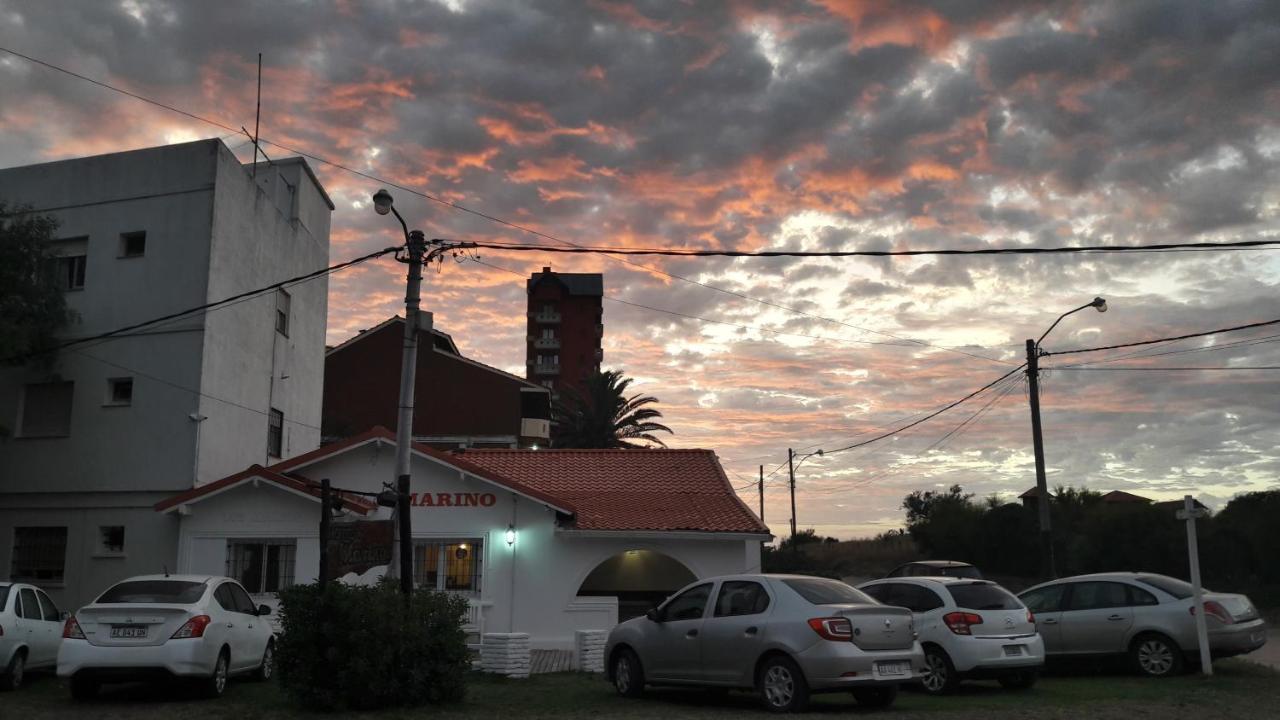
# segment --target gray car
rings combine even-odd
[[[899,684],[918,680],[924,673],[924,657],[914,630],[911,612],[905,608],[882,606],[865,594],[839,581],[804,576],[755,574],[709,578],[690,584],[644,616],[621,623],[611,631],[605,650],[607,677],[622,696],[637,697],[647,685],[685,685],[758,691],[767,708],[778,713],[805,710],[812,692],[851,691],[860,706],[883,707],[893,703]]]
[[[1113,572],[1064,578],[1035,586],[1018,595],[1033,614],[1049,659],[1108,655],[1127,656],[1134,669],[1143,675],[1160,677],[1179,673],[1187,661],[1197,662],[1199,647],[1195,628],[1193,592],[1190,583],[1171,577],[1151,573]],[[1250,600],[1244,595],[1205,591],[1203,596],[1211,655],[1216,658],[1248,653],[1266,644],[1267,627]]]

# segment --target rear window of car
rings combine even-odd
[[[6,603],[9,591],[9,586],[5,585],[0,585],[0,612],[5,611]]]
[[[980,579],[983,577],[977,567],[969,565],[961,565],[959,566],[948,566],[943,568],[939,568],[939,574],[944,576],[962,578]]]
[[[866,594],[842,582],[818,578],[790,578],[782,582],[806,600],[816,605],[845,604],[877,604],[875,600]]]
[[[127,581],[115,585],[98,598],[96,602],[101,604],[130,603],[190,604],[198,601],[205,591],[206,584],[199,582],[168,580],[149,580],[147,581]]]
[[[1193,596],[1193,586],[1189,583],[1172,577],[1156,575],[1136,575],[1135,579],[1145,584],[1156,588],[1169,594],[1178,599],[1185,599]]]
[[[1018,609],[1022,607],[1020,601],[1013,595],[999,586],[987,583],[975,583],[971,584],[949,584],[947,588],[959,608],[971,610],[1005,610]]]

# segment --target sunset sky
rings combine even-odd
[[[719,249],[923,249],[1252,240],[1280,237],[1280,2],[821,1],[803,2],[219,2],[0,0],[0,45],[235,127],[253,127],[257,52],[264,56],[261,136],[573,243]],[[635,390],[658,397],[675,446],[713,448],[753,509],[757,468],[785,465],[787,447],[832,450],[892,429],[983,386],[1022,363],[1025,339],[1038,337],[1058,315],[1104,295],[1111,309],[1071,315],[1044,342],[1049,351],[1135,341],[1280,318],[1280,250],[1217,252],[873,259],[683,259],[482,251],[478,262],[449,260],[428,274],[423,304],[469,357],[524,375],[526,275],[541,268],[605,274],[604,364],[636,378]],[[1273,327],[1138,349],[1045,359],[1042,397],[1049,482],[1173,499],[1191,491],[1216,509],[1239,491],[1280,487],[1280,371],[1152,369],[1280,366],[1280,329]],[[979,495],[1015,496],[1035,483],[1026,389],[1020,372],[993,391],[885,442],[804,462],[796,477],[799,524],[839,538],[863,536],[902,526],[901,498],[909,491],[959,484]],[[247,139],[0,52],[0,168],[219,136],[245,161],[253,156]],[[334,344],[403,310],[403,268],[387,259],[338,274],[330,281],[329,340]],[[373,181],[312,161],[335,204],[330,257],[342,260],[397,242],[399,227],[371,210]],[[556,244],[394,189],[398,209],[430,237]],[[782,536],[789,516],[784,468],[767,483],[765,521]]]

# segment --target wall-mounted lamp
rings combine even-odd
[[[506,541],[509,546],[513,546],[516,540],[516,531],[513,525],[509,524],[508,528],[506,529],[505,536]]]

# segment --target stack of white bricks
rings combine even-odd
[[[607,636],[606,630],[576,630],[575,639],[577,658],[577,667],[580,672],[603,673],[605,669],[605,662],[604,653]]]
[[[482,637],[480,654],[481,658],[481,671],[503,675],[514,678],[526,678],[530,675],[531,663],[530,641],[528,633],[485,633]]]

